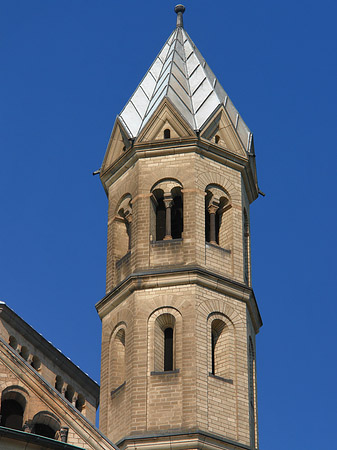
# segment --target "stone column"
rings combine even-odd
[[[124,216],[125,220],[126,227],[129,240],[128,245],[128,250],[132,249],[131,248],[131,230],[132,216],[132,212],[130,211],[126,211]]]
[[[164,202],[166,210],[166,222],[165,235],[164,240],[168,240],[172,239],[171,228],[171,209],[173,204],[173,200],[171,194],[164,194]]]
[[[217,212],[219,208],[219,206],[213,203],[209,205],[208,210],[208,211],[210,215],[210,243],[213,244],[217,245],[216,238],[216,224],[215,217]]]

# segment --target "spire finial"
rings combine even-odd
[[[175,11],[177,14],[177,27],[183,27],[183,13],[185,12],[185,8],[184,5],[180,4],[179,4],[175,6]]]

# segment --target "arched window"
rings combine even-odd
[[[1,426],[2,426],[19,430],[22,430],[23,418],[24,410],[20,403],[13,399],[6,399],[1,402]]]
[[[22,346],[21,348],[20,355],[21,355],[23,359],[27,360],[29,356],[29,351],[27,347],[26,346]]]
[[[17,350],[18,344],[16,338],[14,336],[10,336],[9,339],[9,345],[15,350]]]
[[[171,215],[171,234],[173,239],[177,239],[182,237],[183,225],[183,203],[181,191],[181,187],[174,187],[171,192],[173,201]]]
[[[126,341],[125,328],[121,326],[115,333],[112,337],[111,345],[110,350],[110,369],[111,389],[112,391],[116,389],[124,383],[126,374],[125,365],[125,345]]]
[[[24,395],[17,390],[24,390],[16,385],[11,387],[7,388],[2,392],[1,405],[1,420],[0,424],[5,427],[20,430],[22,430],[24,413],[26,406],[26,399]]]
[[[244,264],[244,274],[245,284],[249,284],[250,280],[249,273],[249,261],[250,245],[249,238],[250,240],[249,225],[248,216],[246,210],[244,210],[244,214],[243,233],[243,242]]]
[[[208,186],[205,194],[205,238],[206,242],[223,247],[229,246],[229,236],[231,231],[230,222],[230,202],[228,196],[220,187],[214,186]]]
[[[57,438],[56,437],[56,433],[60,430],[60,422],[58,418],[48,411],[41,411],[35,415],[32,421],[32,433],[36,434],[53,439]]]
[[[155,240],[158,241],[163,240],[178,239],[182,237],[183,227],[183,210],[182,187],[172,180],[168,180],[159,183],[152,191],[152,207],[151,232],[152,238],[155,234]]]
[[[164,371],[172,371],[173,369],[173,328],[169,327],[164,330]]]
[[[226,371],[226,361],[225,361],[227,349],[226,348],[225,324],[222,320],[218,319],[212,320],[211,333],[211,342],[212,364],[212,374],[218,376],[225,377]]]
[[[131,248],[131,234],[132,212],[132,198],[130,194],[126,194],[123,198],[119,204],[115,218],[116,247],[116,252],[120,258],[124,256]]]
[[[165,129],[164,132],[164,139],[168,139],[172,136],[171,135],[170,129]]]
[[[219,135],[215,135],[215,143],[218,144],[220,140],[220,136]]]
[[[68,384],[65,392],[65,398],[71,403],[72,403],[75,391],[73,387],[72,386]]]
[[[155,212],[155,241],[159,241],[164,239],[166,235],[166,210],[164,200],[164,193],[162,189],[157,189],[153,191],[153,200]]]
[[[35,355],[34,354],[32,361],[31,360],[31,365],[35,370],[39,371],[41,368],[41,362],[39,358]]]
[[[85,399],[83,395],[81,394],[79,394],[77,398],[76,403],[75,405],[77,409],[81,412],[82,412],[83,408],[84,410],[85,404]]]
[[[154,368],[155,372],[160,372],[171,371],[175,369],[174,359],[175,361],[174,340],[175,317],[172,315],[167,313],[161,315],[157,318],[155,322],[154,339]]]
[[[61,394],[62,392],[62,390],[64,382],[61,376],[57,375],[55,381],[55,386],[56,390],[60,392]]]

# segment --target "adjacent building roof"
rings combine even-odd
[[[177,25],[132,96],[118,117],[131,138],[137,137],[159,105],[163,98],[168,98],[195,132],[200,131],[214,112],[220,105],[224,106],[245,148],[249,150],[251,139],[251,133],[226,93],[201,54],[183,27],[182,14],[185,9],[181,4],[175,8],[178,15]]]

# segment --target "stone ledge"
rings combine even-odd
[[[224,382],[231,384],[233,384],[233,380],[232,379],[228,379],[221,377],[217,375],[215,375],[210,372],[209,371],[209,376],[215,379],[217,379]]]
[[[151,371],[150,375],[152,376],[157,375],[167,375],[176,374],[180,372],[180,369],[174,369],[176,370],[166,371]]]

